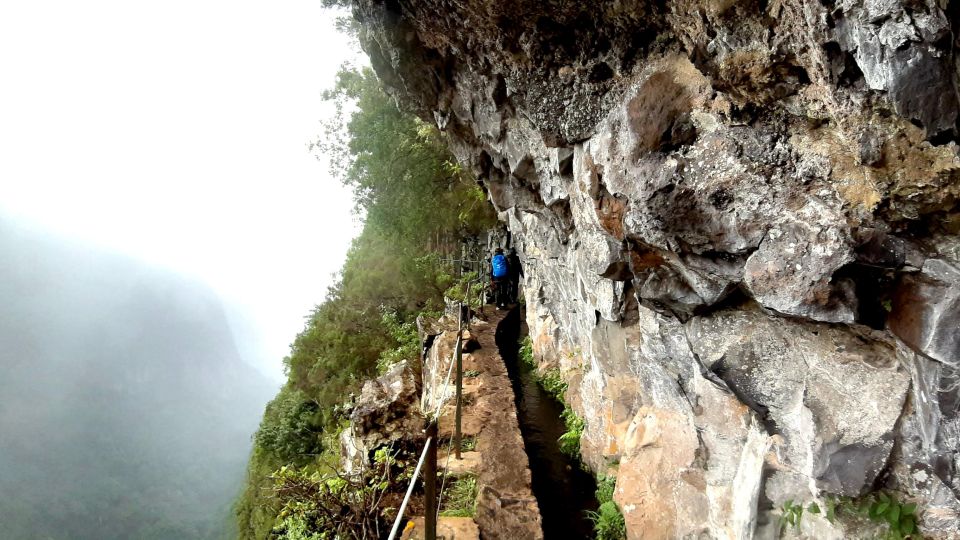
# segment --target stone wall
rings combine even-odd
[[[885,487],[920,505],[923,531],[931,537],[957,538],[960,527],[960,394],[960,210],[960,160],[957,143],[959,2],[940,0],[634,0],[601,2],[462,0],[355,0],[354,15],[362,22],[361,41],[380,77],[402,105],[444,129],[460,161],[473,167],[513,235],[525,265],[528,322],[539,362],[559,366],[571,385],[566,398],[587,421],[582,453],[595,471],[617,471],[616,500],[624,510],[630,538],[704,536],[718,538],[771,537],[784,501],[822,501],[828,494],[856,496]],[[799,535],[819,538],[853,536],[858,532],[808,514]]]

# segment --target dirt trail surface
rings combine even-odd
[[[445,540],[476,540],[480,538],[478,528],[473,519],[466,517],[440,517],[437,526],[437,538]],[[401,539],[403,540],[424,540],[424,517],[417,517],[412,520],[412,524],[408,524]]]

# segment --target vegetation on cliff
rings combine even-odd
[[[338,431],[349,408],[350,395],[387,363],[417,355],[413,321],[420,312],[440,310],[444,293],[455,281],[450,270],[438,262],[438,254],[457,244],[458,238],[472,236],[490,227],[496,220],[478,183],[455,163],[438,130],[399,110],[383,91],[371,70],[341,70],[336,86],[324,96],[336,104],[341,124],[333,124],[313,148],[329,157],[340,179],[355,190],[356,212],[364,217],[364,229],[351,247],[337,283],[330,288],[325,302],[314,309],[285,360],[289,381],[267,409],[257,434],[245,489],[236,507],[241,538],[288,537],[295,528],[288,523],[277,530],[279,512],[292,501],[282,500],[272,477],[283,466],[310,474],[320,470],[329,471]]]

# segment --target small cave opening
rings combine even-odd
[[[740,308],[754,300],[748,293],[743,285],[736,285],[731,287],[722,295],[720,299],[710,305],[705,305],[694,308],[693,315],[698,316],[704,316],[721,310]]]
[[[833,67],[834,72],[837,77],[837,81],[840,86],[851,87],[859,87],[865,84],[864,74],[857,63],[853,54],[842,49],[841,45],[835,41],[829,41],[823,45],[823,49]]]
[[[536,34],[542,58],[557,58],[564,59],[575,58],[579,45],[576,33],[570,31],[564,24],[546,16],[540,16],[535,23]]]
[[[612,78],[614,74],[613,69],[605,62],[601,61],[592,67],[588,76],[588,81],[591,83],[600,83],[608,80]]]
[[[833,281],[837,282],[843,279],[848,279],[854,283],[857,302],[857,312],[856,322],[880,330],[884,329],[892,304],[892,293],[896,280],[896,272],[890,268],[865,264],[855,262],[845,265],[834,274]]]
[[[503,77],[498,75],[496,78],[496,82],[492,94],[492,98],[497,108],[503,107],[507,100],[507,93],[506,82]]]
[[[928,139],[931,145],[938,146],[949,144],[951,142],[957,142],[957,133],[960,132],[960,128],[956,127],[952,129],[943,130],[929,137]]]
[[[559,174],[564,181],[572,182],[574,178],[573,171],[573,152],[571,148],[570,152],[565,152],[559,160],[558,169]]]
[[[840,86],[857,87],[865,86],[865,77],[854,56],[849,53],[845,53],[844,60],[844,66],[839,79]]]
[[[563,417],[564,405],[547,392],[538,382],[536,370],[520,359],[520,341],[528,335],[523,306],[517,306],[509,311],[496,328],[496,343],[507,369],[513,389],[519,424],[530,466],[533,492],[537,500],[542,519],[542,526],[545,540],[559,540],[571,538],[593,538],[595,535],[588,511],[596,511],[599,505],[596,499],[596,481],[578,460],[562,452],[560,438],[567,430]]]

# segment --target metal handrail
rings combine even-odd
[[[428,436],[426,442],[388,538],[388,540],[395,540],[403,520],[403,516],[422,468],[429,454],[432,460],[428,465],[427,478],[424,479],[428,508],[425,515],[427,534],[429,538],[432,529],[435,537],[436,528],[442,504],[452,445],[457,444],[457,459],[461,459],[459,454],[460,438],[460,411],[462,396],[462,365],[461,358],[463,346],[464,312],[464,303],[460,302],[459,309],[458,334],[456,344],[442,391],[438,398],[437,407],[432,417],[428,417]],[[434,493],[426,483],[433,482],[435,487],[437,469],[436,465],[437,427],[439,423],[440,413],[449,398],[448,394],[450,381],[455,364],[457,368],[457,401],[456,434],[448,444],[447,455],[447,464],[444,468],[444,473],[439,495],[432,502],[437,504],[434,512],[431,508],[430,493]],[[431,444],[434,444],[434,451],[430,452]],[[466,305],[469,310],[469,298]]]
[[[446,460],[444,467],[444,472],[438,497],[437,509],[435,514],[436,520],[439,523],[440,514],[443,502],[443,494],[445,490],[446,482],[449,470],[449,465],[451,454],[451,449],[454,442],[452,439],[448,444]]]
[[[395,540],[401,522],[403,518],[404,512],[408,504],[421,469],[427,455],[431,443],[435,442],[429,437],[427,440],[416,467],[404,499],[398,511],[398,513],[388,538],[388,540]]]

